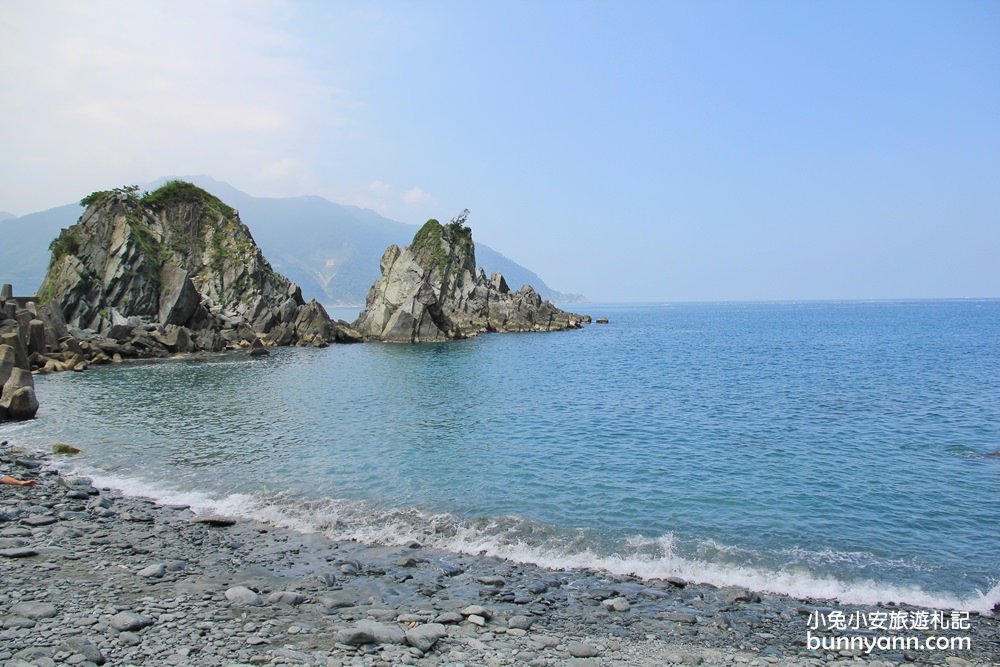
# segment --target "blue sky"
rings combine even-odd
[[[207,174],[257,196],[317,195],[413,223],[450,218],[469,207],[474,237],[538,272],[552,287],[602,300],[722,300],[1000,296],[1000,3],[964,1],[772,2],[515,2],[255,2],[31,2],[0,0],[0,155],[0,209],[20,215],[77,200],[93,190],[180,174]]]

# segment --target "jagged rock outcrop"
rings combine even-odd
[[[88,207],[76,225],[64,230],[51,246],[52,254],[49,269],[37,298],[41,304],[55,303],[65,321],[61,325],[73,333],[83,329],[100,335],[94,343],[109,355],[158,356],[162,353],[249,348],[258,337],[264,344],[324,346],[334,342],[356,342],[362,339],[346,322],[332,322],[321,303],[304,301],[300,289],[271,268],[236,211],[207,192],[189,183],[175,181],[142,196],[135,187],[94,193],[81,202]]]
[[[403,249],[393,245],[386,250],[381,261],[382,278],[374,283],[367,297],[365,310],[352,326],[367,339],[394,342],[433,342],[464,338],[487,332],[555,331],[577,328],[590,318],[562,311],[540,297],[528,284],[516,293],[510,290],[502,275],[495,273],[490,277],[476,267],[475,252],[470,229],[464,226],[467,211],[445,226],[431,219],[418,231],[410,245]]]

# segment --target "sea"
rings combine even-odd
[[[57,459],[61,468],[131,494],[372,544],[419,543],[460,553],[485,554],[562,569],[585,568],[649,578],[669,577],[856,604],[891,602],[989,613],[1000,595],[1000,299],[965,300],[613,304],[585,304],[575,309],[610,321],[560,333],[489,334],[454,343],[411,345],[372,344],[275,349],[266,358],[232,354],[177,360],[128,363],[35,378],[41,408],[35,421],[0,425],[0,439],[47,452],[56,441],[75,445],[85,453]],[[355,319],[354,309],[334,316]]]

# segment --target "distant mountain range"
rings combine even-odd
[[[274,268],[301,287],[306,298],[314,298],[329,306],[362,306],[371,284],[380,277],[379,262],[388,245],[406,246],[412,239],[419,226],[391,220],[367,209],[337,204],[320,197],[268,198],[255,197],[207,176],[191,176],[178,179],[191,182],[208,191],[239,211],[242,221],[248,225],[256,241]],[[16,294],[29,295],[41,285],[50,256],[49,245],[62,229],[75,223],[84,209],[78,204],[70,204],[19,217],[0,212],[0,283],[12,283]],[[513,289],[529,283],[545,299],[559,303],[586,301],[581,295],[559,293],[551,289],[538,275],[483,244],[476,243],[477,264],[488,273],[501,272]],[[173,178],[164,178],[152,183],[139,185],[144,189],[152,190]]]

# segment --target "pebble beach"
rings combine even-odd
[[[961,613],[962,629],[884,631],[830,626],[829,618],[934,612],[890,604],[870,607],[838,604],[836,600],[806,600],[680,580],[645,580],[588,570],[554,571],[528,564],[440,551],[415,543],[389,547],[331,540],[242,518],[198,515],[185,505],[165,505],[93,485],[89,479],[64,476],[50,457],[6,442],[0,448],[0,473],[39,480],[35,488],[0,485],[0,663],[12,667],[67,665],[309,665],[322,667],[408,665],[446,666],[507,665],[592,667],[637,665],[862,666],[937,664],[956,667],[1000,665],[1000,627],[995,616]],[[824,648],[817,639],[931,636],[969,638],[969,646],[956,649]]]

